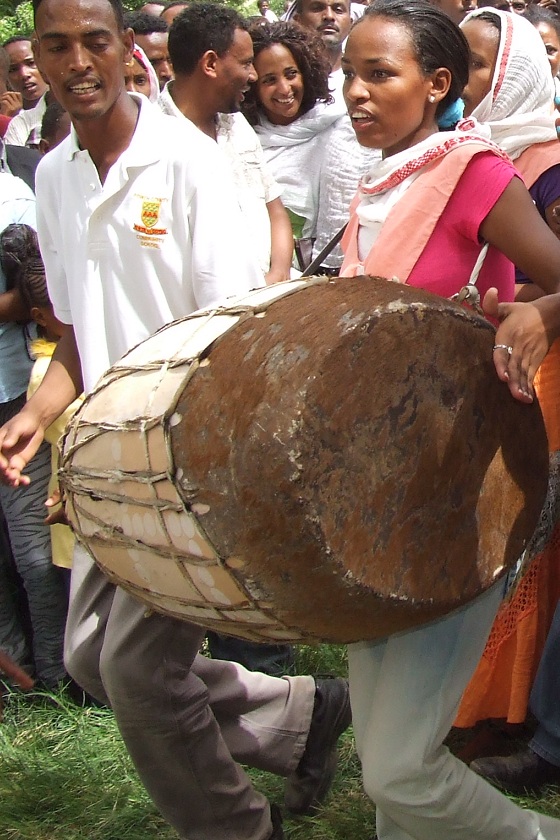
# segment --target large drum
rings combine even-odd
[[[71,422],[65,438],[62,473],[68,514],[77,534],[109,577],[154,609],[231,635],[262,641],[350,642],[380,637],[439,617],[482,593],[519,559],[532,533],[545,496],[548,471],[547,442],[539,407],[517,403],[496,376],[492,358],[494,330],[484,319],[458,305],[410,287],[372,278],[340,279],[317,278],[261,289],[226,309],[198,313],[169,325],[131,351],[107,372]]]

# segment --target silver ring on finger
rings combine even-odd
[[[508,357],[512,356],[513,351],[513,347],[509,345],[501,344],[497,344],[493,346],[493,351],[498,350],[504,350],[508,353]]]

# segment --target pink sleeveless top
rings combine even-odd
[[[355,276],[362,273],[390,277],[447,297],[455,293],[467,282],[482,247],[478,234],[480,226],[516,173],[511,161],[490,151],[487,146],[470,144],[452,150],[436,163],[426,168],[390,212],[376,242],[364,260],[360,261],[358,253],[358,237],[359,221],[355,211],[359,198],[358,193],[351,208],[351,219],[343,240],[345,258],[341,272],[341,276]],[[514,269],[512,263],[495,248],[490,247],[477,283],[482,296],[489,286],[497,286],[500,300],[512,300],[514,292]]]

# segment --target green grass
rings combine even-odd
[[[160,817],[141,786],[121,741],[111,711],[103,709],[80,709],[61,696],[13,693],[7,700],[0,729],[0,840],[156,840],[176,840],[176,834]],[[374,808],[362,791],[359,767],[350,730],[341,740],[339,768],[333,789],[324,807],[316,817],[285,821],[285,835],[288,840],[371,840],[374,836]],[[323,646],[319,648],[301,648],[298,654],[298,672],[345,674],[346,662],[343,647]],[[256,787],[273,801],[282,802],[283,781],[269,774],[250,771]],[[521,804],[560,817],[560,794],[551,791],[539,800],[519,800]]]

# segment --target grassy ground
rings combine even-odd
[[[23,695],[13,693],[6,702],[3,721],[0,725],[0,837],[4,840],[153,840],[176,840],[176,835],[161,819],[140,785],[119,737],[111,712],[103,709],[80,709],[60,696]],[[331,795],[318,817],[284,821],[287,840],[371,840],[374,836],[374,808],[361,790],[359,768],[350,731],[341,740],[339,770]],[[325,646],[319,649],[303,648],[299,651],[298,672],[345,674],[344,649]],[[273,801],[282,802],[283,781],[265,773],[252,773],[255,785]],[[560,794],[551,791],[541,800],[524,800],[529,806],[560,817]]]

